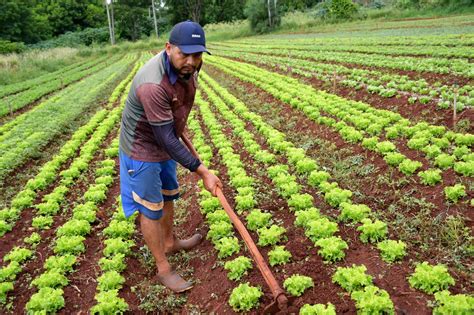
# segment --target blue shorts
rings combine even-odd
[[[171,201],[179,198],[179,188],[176,171],[177,163],[173,160],[169,160],[161,162],[145,162],[132,159],[121,150],[119,154],[120,164],[120,185],[123,210],[126,217],[130,217],[137,210],[151,220],[157,220],[161,218],[163,214],[163,205],[165,201]]]

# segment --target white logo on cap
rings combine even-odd
[[[199,34],[192,34],[193,39],[194,37],[199,38],[201,38],[201,35]]]

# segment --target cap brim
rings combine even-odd
[[[211,54],[204,46],[200,45],[180,45],[178,46],[183,53],[188,54],[192,54],[201,52],[205,52],[211,55]]]

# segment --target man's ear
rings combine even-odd
[[[172,46],[169,42],[166,42],[165,45],[165,50],[168,56],[170,56],[171,52]]]

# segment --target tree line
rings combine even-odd
[[[0,0],[0,39],[13,42],[21,42],[27,44],[32,44],[51,39],[68,32],[79,32],[88,29],[100,29],[107,30],[107,16],[105,4],[105,0]],[[156,14],[160,33],[169,30],[175,23],[188,19],[196,21],[203,25],[210,23],[226,22],[246,18],[245,9],[247,0],[155,0]],[[130,40],[136,40],[144,35],[149,36],[154,30],[151,7],[151,0],[113,0],[116,35],[120,38]],[[321,0],[278,0],[278,6],[283,10],[305,9],[312,6]],[[267,3],[267,0],[250,0],[250,2],[258,2]]]
[[[210,23],[228,22],[248,18],[254,32],[263,32],[279,26],[280,18],[285,12],[310,8],[316,8],[319,15],[323,15],[340,20],[349,18],[357,11],[358,5],[382,7],[389,4],[400,7],[424,8],[428,6],[441,6],[472,5],[474,0],[154,0],[159,34],[168,31],[175,23],[189,19],[198,22],[203,26]],[[5,43],[34,45],[32,47],[47,47],[40,43],[53,42],[51,46],[88,45],[95,42],[108,42],[108,26],[105,0],[0,0],[0,54]],[[116,38],[135,41],[154,32],[152,0],[111,0],[114,12]],[[57,43],[58,39],[64,42]]]

